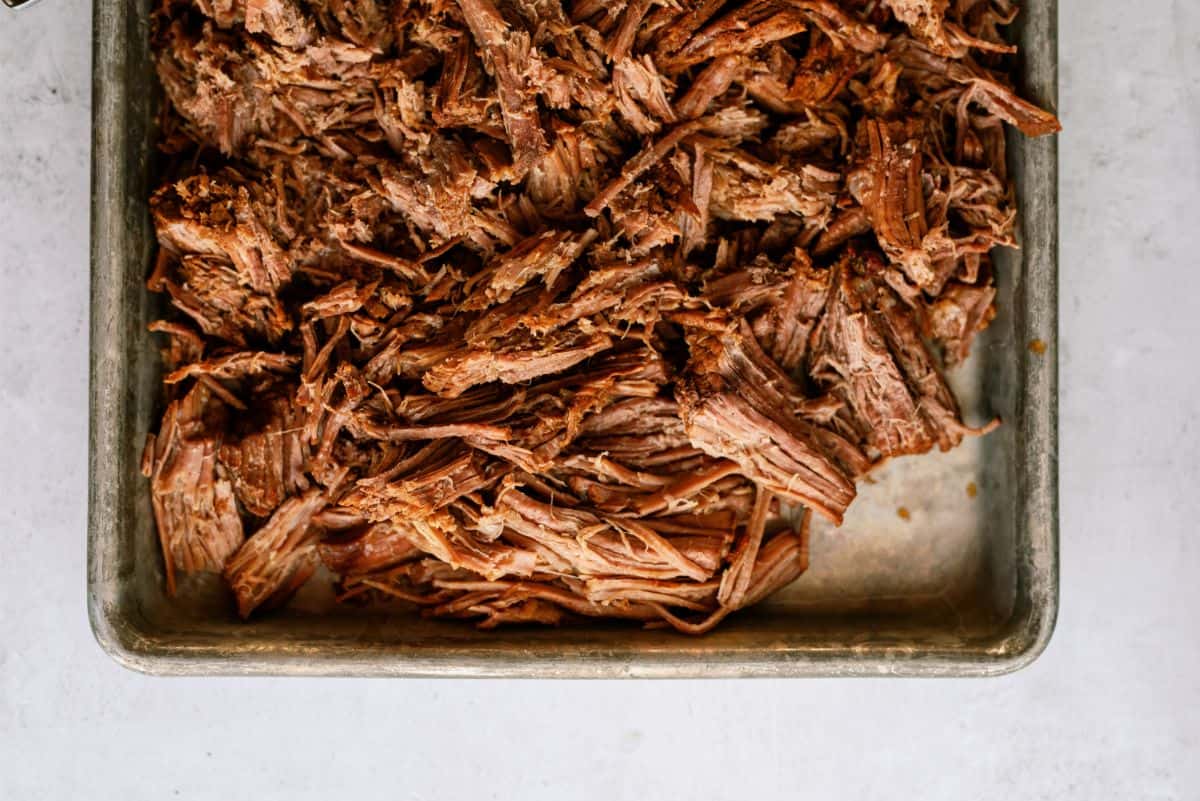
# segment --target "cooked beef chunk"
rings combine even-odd
[[[217,456],[225,423],[225,409],[204,384],[197,384],[187,395],[168,406],[157,434],[148,439],[143,459],[143,472],[150,478],[152,503],[164,555],[168,590],[175,593],[175,572],[221,571],[228,557],[243,543],[243,524],[238,514],[232,483],[218,468]]]
[[[306,450],[302,440],[295,409],[288,394],[280,393],[255,399],[253,414],[244,416],[246,430],[240,437],[228,435],[218,451],[219,463],[229,475],[237,498],[244,510],[252,515],[265,518],[288,497],[306,490],[309,483],[305,475]]]
[[[1015,245],[1015,205],[1007,176],[1004,123],[1033,136],[1058,131],[1057,119],[1016,96],[1004,70],[1013,3],[934,0],[697,0],[410,0],[173,0],[158,6],[151,35],[168,106],[161,119],[169,172],[149,202],[160,247],[148,287],[167,296],[174,316],[150,327],[163,335],[165,413],[143,456],[170,592],[183,572],[222,571],[243,616],[284,601],[321,566],[337,578],[342,600],[405,600],[432,616],[471,619],[483,627],[611,617],[701,634],[804,572],[811,514],[840,522],[865,474],[887,457],[956,446],[968,428],[941,371],[962,361],[995,312],[991,248]]]
[[[347,534],[329,536],[318,545],[318,552],[322,561],[328,569],[347,578],[375,572],[424,555],[407,535],[407,529],[403,524],[389,521],[362,526]]]
[[[322,491],[311,489],[301,496],[291,497],[278,506],[268,521],[225,561],[224,575],[236,597],[239,614],[245,618],[262,604],[273,599],[284,600],[310,577],[317,565],[318,532],[311,526],[313,516],[328,503]]]

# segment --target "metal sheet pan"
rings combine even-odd
[[[1057,152],[1055,139],[1010,138],[1011,167],[1018,186],[1022,250],[998,256],[1000,313],[967,364],[950,375],[970,421],[1000,414],[1002,429],[947,454],[900,459],[873,476],[841,528],[814,530],[810,571],[766,603],[733,617],[705,638],[612,625],[479,632],[462,623],[421,620],[414,615],[331,609],[319,586],[306,592],[285,610],[246,624],[235,619],[227,599],[201,585],[172,600],[165,596],[146,484],[138,472],[140,451],[159,399],[158,355],[145,326],[156,314],[157,302],[143,289],[154,242],[146,201],[152,187],[154,80],[147,45],[148,0],[94,4],[94,35],[90,461],[88,603],[93,630],[101,646],[125,666],[158,674],[424,675],[543,677],[682,677],[864,675],[979,676],[1010,672],[1036,659],[1051,635],[1057,610]],[[1057,101],[1057,10],[1055,0],[1027,0],[1014,34],[1021,49],[1020,87],[1026,96],[1052,109]],[[1043,355],[1026,347],[1035,338],[1050,345]]]

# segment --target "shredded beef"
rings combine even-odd
[[[165,295],[173,315],[150,326],[163,336],[165,410],[143,458],[171,593],[183,573],[223,572],[243,617],[284,602],[319,570],[334,575],[342,601],[412,603],[428,616],[469,619],[484,627],[612,617],[699,634],[797,578],[807,567],[811,514],[839,523],[856,496],[856,483],[887,458],[949,448],[996,425],[967,426],[942,371],[962,362],[996,312],[992,247],[1015,245],[1015,205],[1006,170],[1005,123],[1033,136],[1059,131],[1058,119],[1015,95],[1002,28],[1016,15],[1012,3],[935,0],[699,0],[695,2],[562,0],[161,0],[151,34],[167,105],[160,120],[168,172],[149,202],[160,247],[148,287]]]

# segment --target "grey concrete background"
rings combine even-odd
[[[787,799],[1198,799],[1200,790],[1200,363],[1200,6],[1187,0],[1061,0],[1062,135],[1062,608],[1056,636],[1042,659],[1021,674],[989,681],[798,681],[623,683],[295,680],[161,680],[125,672],[100,652],[88,630],[84,607],[87,349],[90,6],[81,0],[49,0],[19,14],[0,13],[0,799],[486,798]]]

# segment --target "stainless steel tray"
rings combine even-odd
[[[277,614],[247,623],[236,620],[227,601],[202,588],[174,599],[166,598],[146,485],[138,470],[140,452],[159,398],[158,355],[145,326],[159,310],[144,288],[154,242],[146,201],[152,187],[155,85],[147,45],[148,0],[95,3],[94,22],[90,460],[88,602],[91,624],[101,646],[126,667],[162,674],[438,675],[548,677],[628,677],[879,675],[995,675],[1025,666],[1045,649],[1057,612],[1057,152],[1055,139],[1010,139],[1012,169],[1018,188],[1023,249],[999,256],[999,315],[966,365],[950,375],[970,420],[998,414],[1006,421],[999,431],[946,454],[897,460],[867,483],[842,528],[814,531],[810,572],[765,604],[728,619],[722,628],[702,638],[614,625],[481,632],[461,623],[422,620],[413,615],[332,609],[318,588]],[[1055,0],[1027,0],[1014,34],[1022,50],[1021,89],[1028,98],[1054,109],[1057,98],[1057,9]],[[1050,346],[1042,356],[1026,347],[1035,338]]]

